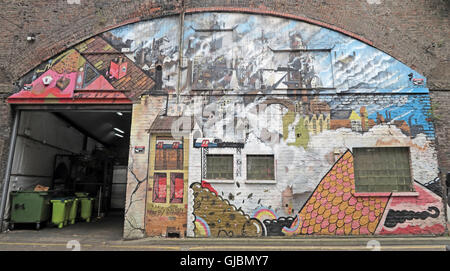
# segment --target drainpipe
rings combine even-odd
[[[4,179],[3,186],[2,196],[0,210],[0,232],[3,232],[4,214],[5,214],[6,204],[9,192],[10,178],[13,160],[16,142],[19,123],[21,111],[19,110],[15,112],[13,128],[11,135],[10,145],[7,163],[6,171]]]
[[[184,0],[183,0],[181,4],[181,9],[179,24],[180,29],[179,48],[179,60],[178,75],[177,90],[176,92],[177,98],[176,97],[177,105],[178,106],[179,101],[181,78],[182,78],[181,74],[182,72],[183,46],[184,26],[184,21],[185,11],[184,4]]]

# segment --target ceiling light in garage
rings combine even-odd
[[[120,130],[122,129],[114,128],[114,130],[120,133],[124,134],[124,131]]]

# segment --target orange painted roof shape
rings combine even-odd
[[[334,165],[321,181],[294,221],[290,229],[286,228],[282,231],[287,235],[305,234],[342,235],[368,235],[374,233],[384,212],[389,197],[385,196],[367,197],[355,197],[353,154],[347,150]]]

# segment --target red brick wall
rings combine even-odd
[[[443,90],[441,91],[432,91],[430,97],[431,95],[432,108],[436,138],[437,138],[436,147],[438,151],[438,158],[441,175],[440,177],[443,184],[445,180],[447,172],[450,172],[450,120],[448,116],[450,116],[450,90]]]

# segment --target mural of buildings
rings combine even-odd
[[[164,90],[168,92],[174,92],[177,87],[177,83],[179,48],[178,42],[179,40],[179,23],[177,17],[165,17],[167,18],[148,21],[138,24],[132,24],[103,33],[102,37],[112,45],[117,51],[122,52],[138,66],[144,73],[155,81],[154,90]]]
[[[88,98],[115,93],[120,96],[112,101],[134,101],[133,123],[141,124],[132,128],[132,146],[146,146],[150,153],[147,158],[130,151],[130,160],[149,167],[129,167],[127,201],[127,211],[124,235],[130,238],[149,236],[212,237],[249,237],[315,235],[443,234],[446,228],[442,198],[425,185],[436,179],[439,172],[436,157],[434,128],[430,120],[430,101],[425,77],[388,55],[360,41],[326,28],[290,19],[252,14],[203,12],[186,14],[180,30],[179,18],[170,16],[123,26],[89,39],[42,65],[23,78],[22,90],[9,98],[13,101],[45,102],[49,99]],[[353,148],[406,147],[410,154],[412,192],[357,193]],[[207,179],[208,159],[214,155],[227,158],[222,163],[231,163],[217,170],[230,170],[221,175],[233,177]],[[423,80],[424,84],[413,84],[411,77]],[[163,132],[152,126],[156,121]],[[158,149],[172,150],[163,155]],[[166,164],[164,170],[159,167],[159,162]],[[157,139],[164,132],[165,139]]]

